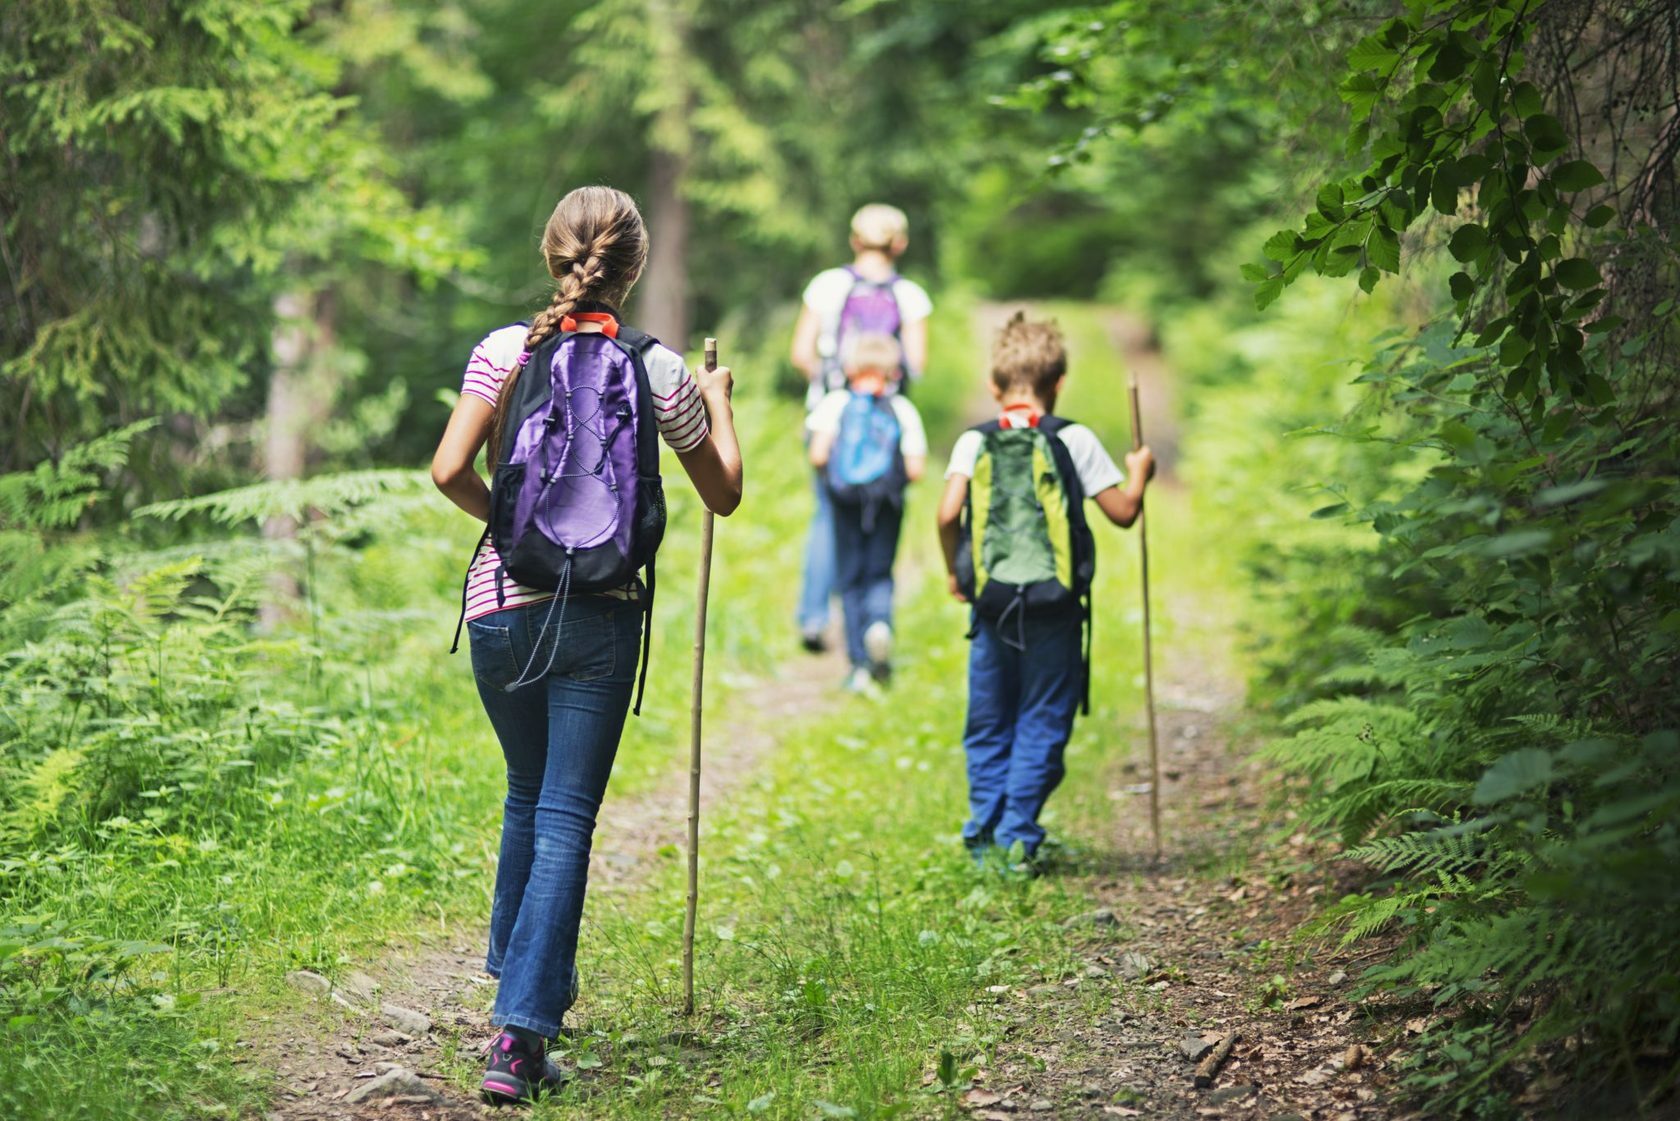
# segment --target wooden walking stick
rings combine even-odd
[[[1145,513],[1141,503],[1137,523],[1140,551],[1140,565],[1143,605],[1143,640],[1146,705],[1149,732],[1150,782],[1150,816],[1154,858],[1159,861],[1162,852],[1159,811],[1160,773],[1156,717],[1153,688],[1151,625],[1148,556]],[[1143,443],[1138,380],[1134,369],[1129,374],[1129,387],[1133,450],[1140,448]]]
[[[708,507],[703,515],[694,643],[691,703],[691,748],[687,838],[688,843],[687,890],[683,940],[682,976],[685,1016],[694,1013],[693,971],[699,872],[698,854],[702,744],[703,679],[707,614],[715,516]],[[704,344],[704,366],[707,371],[715,370],[717,365],[717,339],[708,337]]]

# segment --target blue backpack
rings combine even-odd
[[[873,513],[882,503],[902,504],[904,490],[908,482],[901,447],[902,429],[890,398],[852,391],[841,415],[837,436],[826,467],[825,480],[831,498],[839,505],[862,507],[868,512],[867,521],[873,521]]]

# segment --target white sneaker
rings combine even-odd
[[[881,690],[868,668],[859,666],[853,669],[842,683],[842,689],[848,693],[873,699],[881,697]]]
[[[875,674],[879,678],[890,664],[892,650],[893,636],[891,625],[884,621],[877,621],[867,628],[863,637],[865,648]]]

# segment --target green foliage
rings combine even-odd
[[[1597,262],[1616,252],[1617,237],[1595,232],[1616,216],[1606,199],[1643,196],[1639,178],[1653,174],[1665,158],[1658,149],[1615,184],[1581,152],[1635,135],[1611,125],[1601,137],[1570,135],[1555,114],[1581,116],[1583,98],[1614,99],[1588,82],[1589,27],[1602,20],[1627,35],[1660,34],[1673,17],[1647,4],[1605,2],[1566,18],[1524,0],[1470,0],[1417,6],[1387,21],[1349,50],[1340,94],[1352,112],[1347,151],[1371,159],[1364,172],[1320,185],[1313,209],[1298,231],[1281,230],[1264,245],[1265,264],[1244,266],[1262,309],[1307,269],[1328,277],[1359,273],[1359,286],[1369,292],[1383,274],[1400,271],[1400,235],[1430,215],[1467,218],[1451,232],[1446,248],[1461,267],[1447,282],[1464,334],[1474,333],[1477,346],[1494,346],[1504,395],[1542,421],[1547,396],[1607,405],[1612,383],[1591,350],[1598,336],[1620,337],[1624,314],[1607,314],[1601,306],[1610,292]],[[1560,56],[1531,61],[1530,39],[1537,33],[1558,35]],[[1619,302],[1624,313],[1647,310],[1656,300],[1639,300],[1623,284]],[[1641,97],[1638,75],[1617,80],[1618,89]],[[1632,232],[1646,223],[1637,217],[1618,232]]]
[[[1196,385],[1187,455],[1209,532],[1243,539],[1256,594],[1249,613],[1262,669],[1256,692],[1284,713],[1285,734],[1265,752],[1291,780],[1288,812],[1338,836],[1378,878],[1325,911],[1308,930],[1349,940],[1387,934],[1399,949],[1366,983],[1439,1005],[1440,1020],[1410,1061],[1406,1084],[1443,1113],[1509,1116],[1535,1050],[1578,1060],[1569,1074],[1590,1098],[1608,1069],[1633,1070],[1635,1096],[1673,1076],[1660,1062],[1639,1068],[1628,1040],[1673,1039],[1680,1022],[1673,850],[1680,659],[1680,512],[1673,499],[1680,458],[1674,427],[1677,259],[1671,227],[1675,155],[1638,122],[1638,113],[1675,104],[1674,56],[1638,43],[1667,41],[1676,17],[1670,7],[1636,4],[1529,5],[1443,2],[1378,15],[1348,52],[1341,95],[1354,119],[1345,149],[1363,171],[1311,184],[1306,222],[1265,240],[1265,263],[1244,269],[1265,303],[1294,286],[1259,322],[1225,301],[1182,312],[1164,331],[1169,357]],[[1368,297],[1339,301],[1311,274],[1358,278]],[[1412,284],[1375,286],[1404,263]]]

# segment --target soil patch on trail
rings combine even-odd
[[[418,930],[414,943],[381,960],[364,963],[331,981],[307,971],[287,975],[298,999],[286,1013],[252,1025],[249,1042],[254,1061],[275,1072],[277,1088],[266,1121],[333,1121],[404,1118],[416,1121],[453,1121],[494,1116],[496,1111],[460,1091],[445,1073],[465,1052],[479,1052],[489,1041],[488,1010],[496,982],[482,971],[486,935],[481,924]],[[745,783],[771,753],[787,724],[838,705],[844,659],[833,652],[816,657],[791,653],[776,677],[739,692],[728,717],[708,729],[702,780],[702,812]],[[614,800],[610,788],[601,811],[591,855],[591,896],[632,891],[666,853],[685,844],[688,770],[674,763],[668,780],[641,796]],[[590,920],[586,912],[583,939],[587,945]]]
[[[993,1068],[982,1071],[963,1101],[973,1116],[989,1121],[1029,1116],[1074,1117],[1230,1118],[1245,1121],[1364,1121],[1394,1117],[1387,1068],[1396,1048],[1392,1011],[1380,1019],[1349,996],[1372,951],[1311,954],[1291,937],[1315,906],[1350,889],[1305,838],[1269,816],[1263,775],[1239,729],[1241,698],[1208,650],[1189,647],[1163,669],[1157,695],[1162,776],[1162,861],[1154,862],[1149,824],[1146,734],[1139,728],[1137,752],[1104,777],[1117,822],[1115,834],[1076,853],[1049,874],[1063,877],[1069,892],[1089,898],[1091,908],[1068,923],[1079,965],[1067,976],[1047,976],[1024,991],[996,993],[996,1006],[975,1009],[1002,1037]],[[1174,617],[1200,631],[1189,604]]]

